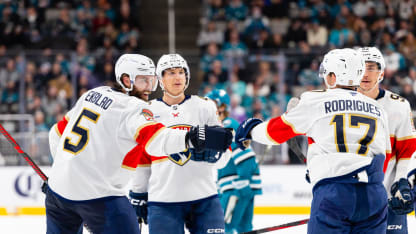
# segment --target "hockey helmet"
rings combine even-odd
[[[177,54],[166,54],[161,56],[161,57],[158,61],[156,69],[156,74],[160,82],[159,83],[160,86],[164,91],[164,87],[162,81],[161,83],[163,71],[170,68],[183,68],[185,71],[186,76],[186,80],[185,89],[188,87],[190,78],[190,70],[186,61],[181,55]]]
[[[365,60],[365,62],[374,62],[378,65],[381,72],[383,72],[385,68],[386,67],[384,58],[382,54],[378,48],[374,47],[363,47],[359,49],[360,53],[361,53]],[[383,79],[383,76],[380,74],[378,83],[379,81],[380,83]]]
[[[228,108],[230,105],[230,98],[228,94],[227,94],[225,90],[221,89],[214,89],[205,95],[206,97],[211,99],[215,101],[216,101],[217,105],[220,106],[223,104],[225,104]]]
[[[149,58],[143,55],[137,54],[124,54],[120,56],[115,65],[115,74],[117,83],[120,84],[123,89],[128,92],[133,89],[133,85],[137,76],[153,76],[152,82],[152,86],[151,91],[155,91],[157,87],[157,80],[155,76],[155,66],[153,61]],[[122,74],[126,74],[129,75],[131,86],[130,84],[130,88],[124,86],[123,82],[121,80]]]
[[[365,62],[363,56],[359,52],[349,48],[343,49],[336,49],[332,50],[325,55],[319,69],[319,76],[324,79],[326,84],[328,88],[333,88],[335,85],[331,87],[327,84],[326,78],[330,73],[334,73],[336,77],[336,85],[351,86],[359,86],[364,74],[365,68]]]

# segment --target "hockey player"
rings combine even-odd
[[[148,217],[149,233],[167,233],[171,234],[184,233],[184,224],[191,233],[224,233],[224,215],[218,198],[214,175],[217,163],[225,164],[226,157],[219,158],[216,151],[197,152],[190,150],[175,154],[166,154],[160,158],[149,154],[146,159],[139,162],[139,166],[136,171],[136,177],[133,183],[133,188],[130,194],[132,201],[137,201],[133,204],[140,219],[146,222]],[[170,128],[183,129],[189,130],[192,125],[221,125],[217,116],[215,104],[207,98],[185,95],[184,92],[189,85],[190,77],[190,70],[185,60],[178,54],[162,55],[157,64],[156,73],[158,77],[160,86],[163,91],[163,97],[150,102],[150,106],[156,120]],[[210,162],[200,162],[192,161],[205,159]],[[146,215],[146,202],[148,207],[148,215]]]
[[[231,143],[232,155],[226,166],[218,171],[218,180],[217,184],[219,189],[221,204],[224,210],[225,218],[225,233],[241,233],[251,231],[253,227],[252,224],[254,205],[254,196],[262,194],[259,165],[256,160],[256,157],[251,147],[244,150],[239,149],[235,143]],[[218,109],[219,117],[224,127],[237,130],[239,123],[235,120],[229,117],[228,109],[230,105],[230,98],[225,90],[215,89],[205,96],[215,101]]]
[[[385,113],[380,104],[356,91],[364,74],[365,66],[364,60],[360,53],[351,49],[335,49],[326,54],[320,68],[320,75],[324,80],[328,90],[304,92],[297,106],[280,116],[265,122],[251,118],[242,123],[236,133],[235,140],[239,147],[244,148],[247,142],[252,139],[264,144],[280,144],[297,135],[306,135],[309,141],[307,164],[310,180],[313,187],[313,196],[310,219],[308,226],[308,233],[385,233],[387,216],[387,194],[382,183],[383,179],[383,164],[386,152],[390,152],[390,144],[388,136],[388,126]]]
[[[190,131],[166,128],[161,124],[154,121],[152,112],[147,108],[148,104],[136,97],[146,98],[147,94],[156,87],[155,67],[153,61],[145,56],[133,54],[125,54],[120,57],[115,66],[116,81],[119,87],[115,89],[105,86],[92,89],[83,94],[72,109],[50,131],[50,147],[54,160],[50,173],[46,195],[47,233],[76,233],[83,222],[92,233],[140,233],[136,215],[125,195],[125,187],[131,175],[130,171],[135,169],[143,160],[136,152],[141,151],[158,156],[189,150],[202,151],[205,147],[215,150],[224,151],[231,142],[232,133],[222,128],[205,127],[192,127]]]
[[[363,78],[361,82],[359,91],[365,95],[375,100],[382,105],[387,114],[389,122],[389,131],[392,150],[391,157],[386,158],[384,167],[385,175],[384,184],[388,193],[389,201],[387,228],[387,233],[391,234],[396,233],[407,234],[407,219],[406,214],[413,210],[413,206],[410,191],[410,186],[407,180],[407,172],[410,159],[416,150],[416,135],[412,121],[412,115],[409,102],[402,97],[388,90],[381,89],[378,84],[383,80],[385,65],[384,59],[380,51],[375,47],[365,47],[359,49],[365,60],[366,64],[366,70]]]

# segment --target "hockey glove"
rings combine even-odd
[[[219,126],[210,126],[204,125],[206,126],[197,126],[192,127],[186,135],[185,139],[185,143],[188,148],[194,148],[196,153],[202,153],[205,149],[213,150],[219,152],[225,152],[231,144],[233,136],[231,128],[223,128]]]
[[[222,154],[222,152],[215,151],[213,150],[207,149],[202,152],[203,153],[198,153],[192,150],[191,151],[191,160],[198,161],[203,161],[211,163],[215,163],[216,162],[221,158]]]
[[[413,209],[413,201],[409,182],[405,178],[401,178],[401,179],[393,184],[391,188],[391,192],[392,196],[389,200],[388,203],[389,207],[393,212],[394,214],[399,215],[404,215],[410,213]]]
[[[147,224],[147,216],[148,212],[147,209],[148,193],[136,193],[131,191],[129,192],[130,202],[135,210],[136,214],[138,218],[138,222],[140,223],[145,222],[143,223]]]
[[[255,118],[250,118],[241,123],[237,130],[235,137],[235,141],[237,145],[240,149],[245,150],[250,144],[251,139],[251,135],[250,133],[252,129],[253,128],[257,125],[263,122],[262,120]]]

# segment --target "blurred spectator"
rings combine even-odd
[[[346,23],[345,21],[341,21],[337,18],[335,22],[335,26],[330,32],[328,42],[331,46],[339,48],[344,46],[348,41],[350,38],[354,37],[353,32],[349,29],[346,27]]]
[[[244,63],[243,59],[246,55],[248,51],[246,46],[244,42],[240,41],[239,32],[235,30],[230,33],[230,40],[227,42],[225,42],[222,51],[228,62],[232,61],[230,62],[233,64],[237,64],[241,67],[243,67]]]
[[[312,61],[309,68],[306,68],[301,71],[299,75],[299,81],[301,85],[307,87],[307,90],[313,90],[318,88],[318,86],[320,86],[322,82],[322,80],[323,79],[319,78],[318,73],[319,66],[318,62],[314,60],[315,61]]]
[[[225,11],[225,15],[227,20],[236,20],[241,21],[245,20],[246,17],[248,13],[248,8],[244,3],[242,0],[230,0],[229,4],[226,6]]]
[[[3,89],[1,97],[2,108],[0,111],[0,113],[9,114],[17,113],[18,111],[18,103],[19,95],[18,88],[15,81],[10,80],[6,82],[6,86],[5,89]]]
[[[210,43],[209,45],[208,43],[206,54],[205,52],[200,61],[200,67],[203,72],[209,72],[211,65],[214,60],[218,60],[222,62],[224,62],[224,57],[219,53],[217,45],[214,43]]]
[[[225,20],[225,9],[223,5],[223,1],[221,0],[209,0],[209,6],[208,4],[207,14],[206,14],[209,20],[215,21],[216,20]]]
[[[306,31],[307,39],[307,43],[311,46],[318,46],[322,47],[326,45],[328,36],[328,32],[326,28],[320,25],[318,20],[313,20],[308,26]]]
[[[403,56],[395,50],[394,46],[391,44],[385,48],[384,53],[384,57],[386,65],[385,74],[386,78],[390,78],[394,76],[392,75],[405,67],[405,62]]]
[[[203,29],[199,33],[197,41],[197,45],[203,49],[210,43],[214,43],[218,45],[222,45],[224,41],[224,35],[222,31],[217,29],[216,24],[214,21],[209,21]]]
[[[413,82],[410,78],[406,77],[401,82],[401,90],[400,95],[409,101],[410,105],[412,110],[416,110],[416,97],[415,90],[413,90]]]
[[[267,30],[270,31],[269,25],[270,23],[268,18],[262,15],[262,12],[260,7],[253,7],[251,11],[253,13],[245,20],[244,25],[244,30],[243,34],[246,39],[244,40],[248,41],[253,40],[255,41],[258,40],[260,36],[260,32],[263,30]]]
[[[4,67],[0,68],[0,90],[5,87],[6,87],[9,81],[16,82],[19,80],[19,74],[16,68],[16,64],[14,59],[12,58],[10,58],[7,60],[6,67]]]
[[[204,79],[205,82],[208,82],[210,77],[213,76],[214,76],[217,78],[217,82],[223,83],[227,81],[228,79],[228,72],[224,69],[223,68],[222,62],[219,60],[214,60],[211,65],[211,69],[209,71],[206,75]]]
[[[45,116],[43,112],[39,110],[37,110],[34,115],[35,129],[36,132],[47,132],[49,131],[49,127],[46,125],[45,120]]]
[[[237,74],[233,73],[230,75],[230,79],[226,84],[227,90],[230,90],[232,94],[235,94],[240,96],[241,97],[245,94],[246,90],[246,83],[240,80]]]
[[[263,9],[265,11],[263,11],[266,16],[272,18],[283,18],[288,16],[288,10],[289,6],[288,1],[282,0],[269,0],[271,1],[266,1],[265,0],[266,4]]]
[[[306,32],[303,26],[301,21],[298,19],[294,19],[291,24],[290,26],[287,34],[285,40],[288,45],[288,47],[292,47],[290,48],[296,47],[299,42],[302,41],[306,41]]]
[[[353,4],[353,10],[354,14],[361,18],[368,15],[369,9],[375,6],[373,1],[369,0],[358,0],[357,2]]]
[[[257,54],[269,54],[275,45],[274,44],[273,39],[270,35],[268,30],[261,30],[259,36],[260,37],[256,40],[252,40],[249,45],[250,51],[251,52]]]
[[[98,33],[103,32],[105,27],[109,24],[110,24],[110,20],[106,15],[105,11],[103,9],[99,9],[95,17],[93,18],[92,23],[92,28],[93,32]]]

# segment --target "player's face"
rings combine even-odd
[[[184,69],[182,68],[171,68],[165,70],[162,79],[164,87],[166,91],[173,95],[178,95],[184,92],[185,87],[186,83],[186,74]]]
[[[149,100],[149,96],[151,93],[153,89],[153,88],[156,84],[156,77],[154,76],[136,76],[133,89],[130,93],[131,96],[134,96],[146,101]]]
[[[364,75],[362,80],[360,84],[361,89],[365,90],[366,91],[372,89],[377,83],[377,81],[382,72],[383,71],[379,70],[377,63],[373,62],[366,62],[366,67]]]

